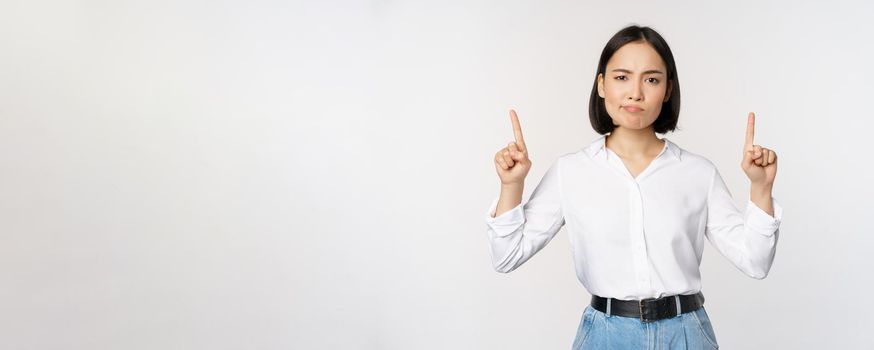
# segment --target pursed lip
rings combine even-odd
[[[639,112],[644,110],[641,107],[633,105],[627,105],[621,107],[630,112]]]

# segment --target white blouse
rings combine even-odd
[[[605,146],[606,136],[601,136],[584,149],[561,156],[551,165],[527,201],[494,218],[498,198],[493,200],[486,219],[491,258],[496,271],[506,273],[513,271],[542,249],[566,223],[577,277],[590,294],[626,300],[653,298],[678,294],[694,294],[701,289],[700,268],[705,236],[717,250],[745,274],[757,279],[766,277],[774,259],[782,208],[773,197],[774,218],[749,200],[745,212],[739,210],[715,165],[705,157],[686,151],[666,138],[663,150],[637,177],[633,177],[617,154]]]

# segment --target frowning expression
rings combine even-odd
[[[670,86],[666,73],[666,65],[655,49],[648,43],[644,41],[634,41],[626,44],[614,53],[607,63],[605,73],[598,76],[598,93],[600,97],[605,99],[605,107],[615,125],[631,129],[643,129],[651,126],[661,112],[662,104],[670,98]]]

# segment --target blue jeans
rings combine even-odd
[[[670,318],[644,323],[638,318],[609,315],[595,309],[591,306],[587,306],[581,319],[573,345],[571,350],[592,349],[639,349],[643,350],[670,349],[718,349],[718,344],[708,316],[704,307]]]

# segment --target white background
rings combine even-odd
[[[871,172],[874,29],[871,2],[786,3],[734,2],[730,5],[693,2],[350,1],[346,2],[220,1],[3,1],[0,5],[0,349],[568,349],[590,296],[574,277],[565,230],[536,256],[510,275],[497,274],[490,265],[485,226],[486,208],[500,189],[491,156],[513,138],[507,110],[517,108],[534,164],[526,186],[526,199],[552,161],[595,140],[586,110],[600,50],[614,33],[630,23],[652,26],[666,38],[677,60],[683,103],[678,132],[665,135],[683,148],[714,160],[741,209],[748,197],[749,182],[740,168],[747,111],[757,112],[756,143],[776,150],[780,158],[774,195],[785,208],[777,256],[769,277],[760,281],[745,276],[707,244],[702,270],[706,305],[723,349],[860,349],[874,346],[870,333],[873,235]]]

